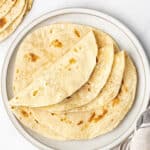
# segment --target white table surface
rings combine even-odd
[[[66,7],[77,7],[90,8],[105,12],[117,18],[128,26],[137,36],[143,45],[148,55],[150,56],[150,1],[148,0],[93,0],[33,0],[35,1],[32,9],[28,15],[14,34],[8,39],[0,44],[0,70],[2,67],[3,61],[5,56],[12,41],[20,30],[21,30],[31,21],[37,17],[49,11]],[[0,150],[8,150],[12,149],[17,150],[37,150],[37,148],[24,139],[18,132],[14,127],[8,117],[3,105],[1,98],[0,99]]]

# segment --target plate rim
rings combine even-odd
[[[147,57],[143,47],[138,39],[135,35],[127,26],[122,23],[117,19],[107,14],[97,10],[82,8],[65,8],[63,9],[59,9],[52,11],[47,12],[31,21],[31,22],[24,27],[24,30],[22,30],[16,35],[14,39],[11,43],[14,43],[8,48],[11,49],[7,51],[6,56],[4,60],[2,68],[1,83],[2,100],[6,111],[10,119],[14,126],[21,135],[31,143],[39,148],[44,149],[51,149],[52,147],[51,148],[47,146],[48,145],[42,143],[38,140],[33,137],[28,133],[26,132],[19,122],[17,122],[14,116],[10,111],[8,107],[8,101],[4,100],[7,97],[5,92],[4,89],[6,89],[6,84],[5,84],[7,73],[8,65],[15,48],[17,45],[17,44],[27,32],[31,29],[36,25],[45,20],[48,18],[54,17],[58,15],[70,13],[82,13],[90,15],[94,15],[103,18],[108,21],[112,23],[125,32],[128,37],[133,40],[136,47],[142,50],[140,53],[143,59],[144,64],[146,73],[145,73],[147,76],[150,75],[150,65]],[[126,138],[130,135],[134,128],[136,121],[136,119],[131,126],[129,128],[127,132],[123,135],[122,136],[120,140],[116,140],[112,143],[107,146],[105,146],[101,149],[105,149],[112,148],[120,144]],[[150,90],[148,90],[150,87],[148,84],[147,87],[145,94],[147,98],[147,103],[145,99],[143,102],[143,110],[140,111],[139,115],[145,110],[148,104],[148,100],[150,96]],[[19,38],[15,38],[19,36]]]

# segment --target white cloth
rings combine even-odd
[[[131,142],[130,146],[130,150],[150,150],[150,128],[141,128],[143,129],[139,129],[135,134]]]
[[[125,149],[126,147],[127,146],[123,146],[123,149],[120,149],[120,145],[112,150],[149,150],[150,150],[150,128],[142,128],[138,130],[134,133],[134,135],[129,143],[127,147],[127,149]]]

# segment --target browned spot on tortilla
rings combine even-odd
[[[96,58],[96,63],[98,63],[98,61],[99,61],[97,57]]]
[[[65,99],[70,99],[72,97],[70,96],[69,96]]]
[[[24,117],[28,117],[29,116],[27,112],[25,110],[21,110],[21,112]]]
[[[76,60],[73,58],[72,57],[69,61],[70,64],[72,64],[76,63]]]
[[[4,17],[0,19],[0,28],[3,28],[6,23],[7,23],[6,18],[5,19]]]
[[[120,100],[121,99],[116,98],[112,100],[112,106],[114,106],[118,104],[119,104]]]
[[[95,113],[94,111],[88,120],[88,122],[92,122],[92,121],[94,118],[96,114]]]
[[[38,120],[34,119],[34,121],[38,124],[39,123]]]
[[[82,120],[78,122],[77,125],[79,125],[83,124],[83,120]]]
[[[74,32],[77,37],[80,37],[80,32],[78,30],[74,29]]]
[[[39,58],[39,56],[38,56],[33,53],[28,53],[30,54],[26,54],[24,57],[27,61],[36,62]]]
[[[50,45],[53,45],[55,47],[61,48],[63,44],[57,39],[56,39],[52,41]]]
[[[40,58],[39,57],[33,53],[30,53],[31,61],[33,62],[38,61],[36,60]]]
[[[62,118],[59,120],[63,122],[65,120]]]
[[[89,84],[91,83],[87,82],[88,85],[91,85]]]
[[[14,109],[16,107],[12,106],[11,105],[11,109]]]
[[[56,115],[54,114],[56,113],[51,113],[52,116]]]
[[[33,91],[33,96],[36,96],[38,94],[38,90],[34,90],[36,91]]]
[[[89,87],[88,89],[89,93],[91,90]]]
[[[16,97],[16,100],[20,98],[18,97]]]
[[[107,113],[108,111],[105,109],[104,109],[102,114],[101,114],[94,118],[94,121],[95,123],[102,119]]]

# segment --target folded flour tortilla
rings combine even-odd
[[[67,53],[52,65],[50,63],[50,65],[47,69],[42,72],[40,76],[35,79],[34,80],[30,85],[14,97],[10,102],[11,105],[20,106],[38,107],[50,105],[55,104],[60,102],[65,98],[71,95],[84,84],[86,83],[89,78],[96,64],[97,48],[97,46],[94,34],[91,30],[81,41],[80,41]]]
[[[13,84],[13,90],[15,95],[30,84],[33,80],[35,78],[44,70],[45,66],[50,63],[52,64],[65,54],[72,47],[84,37],[89,31],[93,30],[96,37],[96,39],[99,50],[104,47],[108,45],[115,45],[114,49],[116,50],[114,51],[119,51],[118,47],[115,41],[107,34],[98,29],[92,28],[88,26],[75,24],[66,23],[63,23],[59,24],[52,24],[47,26],[41,27],[27,35],[22,42],[18,50],[16,58],[14,75]],[[109,59],[112,60],[113,56]],[[31,60],[35,57],[34,61]],[[109,56],[112,54],[108,55]]]

